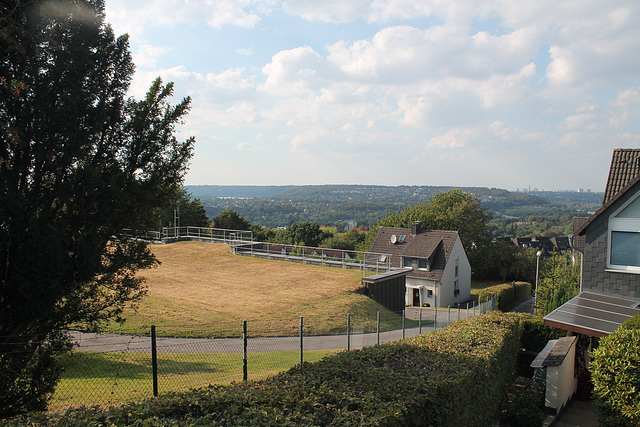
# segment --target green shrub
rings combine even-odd
[[[601,339],[597,349],[592,352],[591,373],[594,389],[596,412],[601,424],[609,426],[635,426],[640,425],[640,329],[634,328],[638,323],[638,319],[634,319],[608,336]]]
[[[60,339],[61,334],[50,334],[50,341],[46,343],[38,341],[31,341],[27,338],[23,338],[23,342],[4,344],[0,347],[0,374],[0,420],[23,413],[45,410],[48,402],[54,391],[61,374],[62,368],[57,361],[57,356],[67,348],[55,339]]]
[[[567,335],[567,331],[549,326],[545,326],[542,317],[528,314],[523,314],[522,317],[524,323],[523,324],[522,347],[529,351],[540,352],[546,345],[549,340],[553,340]]]
[[[621,329],[640,329],[640,314],[638,314],[623,322],[620,326]]]
[[[542,425],[544,417],[541,408],[544,404],[544,392],[529,386],[522,392],[514,396],[510,396],[511,398],[507,404],[501,415],[501,425],[524,427],[538,427]]]
[[[485,301],[494,294],[497,299],[497,309],[503,311],[512,304],[522,299],[531,295],[531,284],[527,282],[512,282],[488,287],[482,290],[479,295],[480,301]]]
[[[16,420],[24,424],[53,425],[237,425],[248,426],[263,425],[296,426],[302,425],[407,426],[453,425],[486,426],[498,420],[502,402],[512,378],[516,354],[520,346],[521,317],[515,314],[491,313],[480,317],[458,321],[443,330],[397,342],[336,354],[311,365],[307,363],[264,381],[222,386],[213,386],[185,393],[176,393],[145,401],[139,404],[101,410],[94,408],[69,411],[56,417]]]

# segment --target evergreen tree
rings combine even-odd
[[[542,261],[538,283],[536,308],[538,314],[544,315],[548,314],[578,294],[580,283],[580,265],[574,262],[573,258],[570,253],[561,254],[554,250],[550,256]]]
[[[104,19],[104,0],[4,0],[0,9],[0,418],[30,410],[43,410],[60,374],[53,356],[65,347],[66,338],[60,330],[72,324],[85,324],[92,328],[109,319],[121,320],[122,307],[143,297],[145,285],[135,272],[158,264],[145,243],[128,239],[131,230],[147,230],[153,227],[154,209],[167,205],[182,183],[195,140],[177,141],[173,129],[189,111],[189,97],[173,106],[168,103],[174,85],[155,80],[145,98],[139,101],[125,97],[134,70],[126,36],[116,38]]]

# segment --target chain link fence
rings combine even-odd
[[[71,407],[99,405],[104,407],[136,401],[156,395],[215,384],[222,385],[236,382],[260,380],[299,365],[302,361],[313,362],[336,352],[370,346],[434,331],[462,318],[475,316],[496,309],[495,299],[476,305],[458,309],[410,308],[395,315],[395,323],[379,315],[373,319],[347,314],[340,328],[336,328],[334,335],[314,336],[306,335],[311,328],[303,318],[277,323],[283,330],[282,336],[256,337],[251,335],[253,321],[237,325],[237,338],[221,338],[209,339],[156,337],[152,326],[148,336],[133,336],[72,332],[74,351],[61,357],[64,373],[50,404],[50,411],[58,411]]]

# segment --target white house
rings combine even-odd
[[[457,231],[421,230],[419,223],[415,223],[411,228],[400,228],[380,227],[370,249],[370,253],[387,254],[390,258],[389,262],[392,268],[410,268],[414,269],[406,277],[406,288],[405,301],[407,306],[415,306],[446,307],[469,301],[470,295],[471,268],[464,249]]]

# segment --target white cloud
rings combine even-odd
[[[640,87],[635,87],[618,92],[615,100],[610,103],[611,110],[611,116],[609,119],[609,124],[615,128],[619,128],[627,124],[634,118],[637,123],[640,116],[640,112],[637,110],[640,105]]]
[[[257,152],[261,152],[265,151],[265,147],[248,143],[246,142],[240,142],[236,145],[236,149],[239,151]]]
[[[314,0],[288,0],[283,3],[283,9],[287,12],[311,21],[315,20],[329,22],[352,22],[363,16],[370,7],[372,0],[351,0],[347,1],[341,0],[324,0],[320,1]]]
[[[434,149],[444,149],[446,150],[463,148],[479,135],[479,131],[476,129],[452,129],[444,134],[433,138],[428,141],[426,145],[427,149],[431,150]]]
[[[279,52],[273,56],[272,61],[264,66],[261,71],[267,76],[263,89],[272,94],[283,95],[296,95],[302,93],[306,93],[314,88],[318,79],[318,72],[322,63],[322,57],[309,46],[305,46],[289,50]]]
[[[163,55],[171,49],[163,46],[155,46],[148,44],[143,44],[139,46],[139,47],[137,52],[133,55],[133,61],[137,68],[152,68],[156,66],[157,61],[158,57]]]
[[[141,1],[119,0],[108,0],[106,4],[106,19],[114,28],[116,34],[127,33],[136,35],[144,32],[146,27],[173,27],[184,22],[193,25],[203,23],[216,29],[226,25],[230,25],[249,29],[255,27],[260,21],[260,16],[251,10],[253,4],[252,0],[208,0],[192,2],[188,0],[149,0]]]

